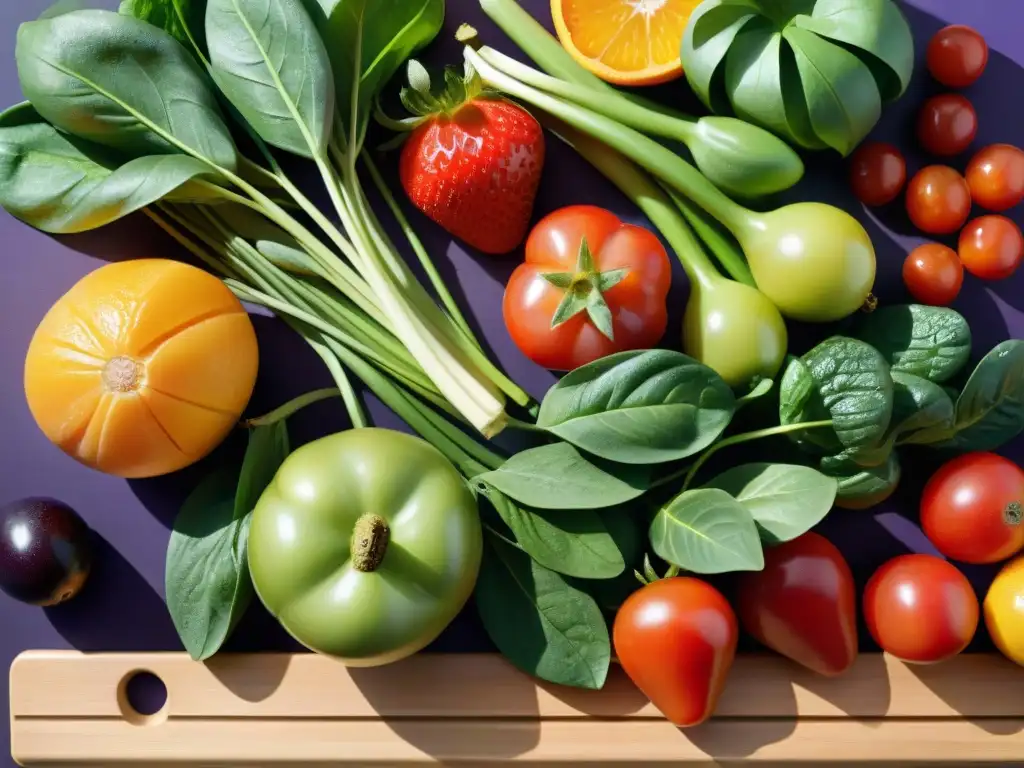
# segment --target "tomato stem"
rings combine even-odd
[[[1004,510],[1004,519],[1007,524],[1013,526],[1020,525],[1024,517],[1024,511],[1020,501],[1015,500],[1009,503]]]
[[[353,565],[356,570],[366,573],[374,572],[382,564],[390,539],[390,528],[386,520],[376,513],[366,513],[355,522],[350,547]]]

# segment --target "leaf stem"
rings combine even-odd
[[[245,428],[253,428],[267,426],[286,419],[308,406],[318,402],[341,396],[339,388],[324,388],[305,393],[285,403],[264,415],[245,420],[239,425]]]

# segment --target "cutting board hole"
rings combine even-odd
[[[127,721],[136,725],[152,725],[162,723],[167,719],[168,697],[166,685],[157,675],[145,670],[135,670],[126,675],[121,681],[118,692],[118,701],[122,714]]]

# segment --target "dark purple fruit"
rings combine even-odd
[[[90,531],[83,519],[70,507],[57,500],[46,498],[26,498],[0,507],[0,589],[15,599],[32,605],[51,606],[68,600],[80,592],[90,572],[93,555]]]

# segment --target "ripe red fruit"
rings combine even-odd
[[[967,149],[976,136],[978,128],[978,119],[974,107],[966,97],[955,93],[948,93],[935,96],[926,101],[918,115],[917,133],[920,144],[927,152],[942,156],[951,156],[959,154]]]
[[[946,306],[952,303],[958,296],[962,287],[964,272],[963,266],[957,253],[947,246],[937,243],[926,243],[914,249],[905,260],[903,270],[903,279],[908,290],[917,302],[934,306]]]
[[[745,572],[740,579],[737,610],[744,630],[767,647],[822,675],[833,676],[846,672],[856,659],[858,648],[855,586],[850,568],[838,549],[820,534],[808,532],[794,540],[765,549],[765,566],[762,572]]]
[[[926,54],[927,66],[933,77],[939,82],[951,88],[962,88],[971,85],[982,75],[988,62],[989,50],[984,38],[976,30],[964,25],[952,25],[939,30],[930,41]]]
[[[907,212],[913,224],[923,232],[936,235],[950,234],[959,230],[967,220],[971,209],[971,196],[966,180],[954,169],[947,166],[933,165],[920,170],[911,180],[907,188],[906,199]]]
[[[862,145],[852,156],[850,166],[850,182],[855,195],[864,204],[870,206],[881,206],[892,202],[902,190],[906,181],[906,163],[901,153],[893,145],[881,142],[869,142]]]
[[[1002,212],[1019,204],[1024,198],[1024,151],[1016,147],[1005,144],[995,144],[984,148],[973,157],[966,171],[966,178],[974,202],[980,206],[994,212]]]
[[[400,179],[411,203],[451,234],[484,253],[501,254],[514,250],[526,237],[545,158],[545,141],[541,125],[525,109],[502,98],[480,98],[482,87],[476,74],[466,79],[449,76],[446,80],[459,84],[440,96],[430,93],[429,77],[419,65],[410,63],[411,88],[403,89],[402,100],[408,109],[423,118],[404,144],[400,162]]]
[[[964,268],[978,278],[988,280],[1000,280],[1008,278],[1016,272],[1024,258],[1024,235],[1016,224],[1009,218],[999,215],[986,215],[973,220],[962,230],[959,240],[958,253]]]

